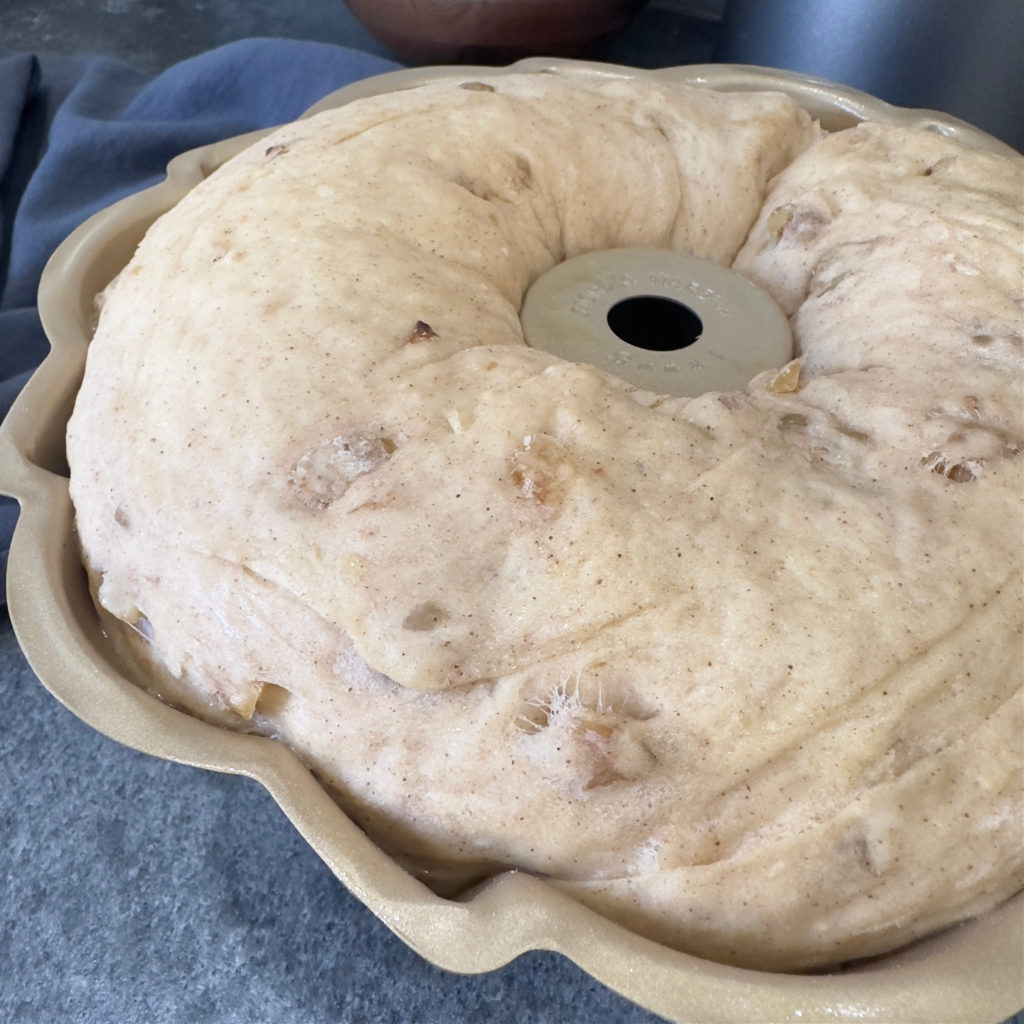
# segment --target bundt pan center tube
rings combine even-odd
[[[520,315],[526,343],[572,362],[591,364],[654,393],[694,397],[710,392],[742,389],[758,372],[782,368],[794,355],[788,320],[770,295],[742,275],[712,261],[669,249],[613,249],[585,254],[562,262],[533,283],[526,295]]]
[[[968,126],[799,76],[726,66],[648,71],[535,59],[503,70],[445,67],[383,75],[332,94],[293,127],[210,146],[173,161],[166,181],[85,223],[52,258],[39,298],[53,350],[2,427],[2,483],[23,505],[10,559],[11,618],[38,677],[81,718],[116,739],[159,756],[258,778],[344,883],[421,954],[451,970],[488,971],[530,948],[555,948],[628,998],[671,1019],[1000,1019],[1020,1007],[1021,901],[986,910],[1019,887],[1019,571],[1012,548],[994,568],[991,551],[1019,532],[1019,429],[1007,387],[1015,315],[1000,290],[1015,268],[1002,243],[928,247],[959,216],[980,237],[1007,237],[996,214],[1013,151]],[[676,100],[691,111],[741,111],[720,144],[747,149],[734,167],[749,213],[725,223],[691,178],[681,203],[671,164],[684,149],[697,167],[716,144],[669,111]],[[600,152],[600,132],[579,135],[592,159],[549,173],[537,141],[597,96],[608,138],[641,140],[650,194],[618,188],[637,168]],[[984,915],[880,957],[814,974],[767,973],[886,950],[886,938],[844,944],[838,957],[812,950],[807,935],[888,934],[871,892],[897,914],[952,888],[957,915],[926,909],[903,942],[986,908]],[[448,177],[426,206],[455,221],[461,271],[436,260],[434,223],[414,205],[344,207],[343,184],[411,196],[439,165]],[[297,176],[319,123],[364,143],[379,124],[385,147],[341,178]],[[293,309],[332,308],[362,275],[374,302],[359,322],[331,317],[302,344],[328,347],[318,368],[295,371]],[[449,156],[460,132],[491,117],[521,148],[486,176]],[[246,423],[249,450],[229,450],[215,477],[207,421],[242,395],[259,399]],[[83,389],[68,451],[90,581],[80,565],[63,444],[102,294],[104,311]],[[888,294],[933,288],[898,327],[917,347],[872,346],[880,324],[893,329]],[[185,277],[151,263],[177,247],[171,208],[200,213],[187,235]],[[290,426],[259,434],[286,381],[304,382]],[[808,690],[830,664],[878,681],[864,690]],[[244,207],[251,187],[294,212],[253,247],[266,206]],[[975,572],[941,574],[940,602],[929,563],[956,539]],[[545,825],[513,834],[509,857],[481,823],[510,814]],[[970,392],[917,394],[905,381],[949,380],[947,361],[970,379]],[[307,118],[379,94],[371,122]],[[109,340],[141,318],[154,362]],[[342,263],[317,202],[349,219]],[[205,281],[232,315],[178,301]],[[181,462],[151,475],[136,455],[175,448]],[[389,270],[383,238],[404,238],[418,255]],[[916,199],[925,187],[957,192],[937,218]],[[281,287],[295,253],[313,253],[315,271]],[[432,128],[409,143],[400,124],[411,106]],[[907,834],[927,835],[919,872],[907,871]],[[415,548],[379,545],[415,515]],[[794,938],[764,932],[767,906],[780,907]],[[342,339],[341,330],[397,340],[380,352]],[[144,383],[142,399],[101,397],[126,377]],[[563,197],[531,223],[522,196]],[[964,875],[961,859],[991,857],[1002,880],[986,887],[981,859]],[[169,623],[191,615],[196,647],[175,638]],[[688,792],[696,820],[663,815]],[[345,601],[317,590],[326,564]],[[191,412],[160,389],[177,375]],[[327,426],[315,419],[319,389],[332,396]],[[161,331],[176,339],[173,363],[161,365]],[[458,785],[450,807],[434,791],[439,777]],[[984,188],[963,185],[964,168],[984,168]],[[751,565],[771,569],[767,584],[750,589]],[[296,576],[273,560],[277,550],[294,551]],[[977,810],[977,836],[950,819]],[[371,237],[356,230],[365,215],[385,225]],[[702,89],[754,95],[730,105]],[[229,516],[197,542],[188,522],[218,523]],[[284,734],[316,775],[284,745],[257,732]],[[163,545],[171,556],[155,570],[144,561]],[[309,660],[308,679],[291,679],[298,655]],[[663,778],[668,764],[692,764],[692,773]],[[1017,819],[984,812],[1016,801]],[[133,438],[100,452],[97,436]],[[502,121],[517,104],[536,120]],[[315,740],[324,714],[338,731]],[[681,919],[661,912],[685,897]],[[471,524],[464,508],[494,512]],[[317,613],[296,619],[297,598]],[[355,763],[335,762],[339,742]]]

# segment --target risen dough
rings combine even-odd
[[[974,152],[931,132],[868,124],[826,137],[789,100],[774,94],[719,94],[666,83],[542,74],[440,84],[366,100],[284,128],[224,166],[156,224],[106,296],[67,441],[79,531],[99,602],[153,667],[161,691],[206,715],[276,731],[335,789],[355,818],[396,855],[468,876],[512,864],[538,873],[640,932],[703,956],[770,969],[800,968],[876,953],[994,904],[1022,885],[1020,161]],[[516,311],[531,280],[564,257],[614,246],[678,247],[731,264],[772,292],[791,316],[802,364],[756,378],[744,392],[664,399],[523,345]]]

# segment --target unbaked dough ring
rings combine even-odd
[[[467,880],[511,864],[540,874],[640,933],[710,958],[769,969],[798,969],[881,952],[992,905],[1021,887],[1021,594],[1020,161],[975,151],[929,131],[868,123],[827,137],[786,97],[562,73],[436,84],[365,100],[286,127],[226,164],[155,225],[106,295],[67,441],[78,530],[98,602],[167,696],[214,720],[271,730],[293,745],[383,847],[435,872],[442,866]],[[672,400],[523,345],[516,311],[531,280],[558,261],[586,251],[628,246],[676,247],[732,265],[769,291],[790,315],[801,358],[735,392]]]

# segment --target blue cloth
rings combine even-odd
[[[230,136],[292,120],[328,92],[364,77],[395,69],[397,65],[375,56],[324,44],[288,40],[254,39],[229,44],[185,61],[152,78],[105,58],[68,58],[16,55],[0,59],[0,417],[5,415],[18,392],[48,350],[36,307],[36,293],[42,269],[53,250],[77,225],[112,202],[162,179],[167,162],[179,152]],[[0,550],[4,564],[16,515],[15,503],[5,497],[0,505]]]

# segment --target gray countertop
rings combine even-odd
[[[175,1022],[298,1024],[302,1022],[606,1022],[643,1022],[657,1019],[615,995],[559,956],[536,951],[484,977],[459,976],[431,967],[396,938],[341,886],[256,782],[166,763],[119,746],[78,721],[46,693],[27,666],[5,615],[0,623],[0,698],[6,716],[0,747],[0,1024]],[[391,56],[357,24],[339,0],[309,0],[300,4],[251,0],[4,0],[0,4],[0,51],[70,54],[103,53],[149,72],[224,42],[254,36],[282,36],[340,44]],[[717,24],[667,2],[653,4],[628,31],[593,56],[601,59],[650,67],[710,60]],[[713,0],[694,1],[687,10],[717,8]]]

